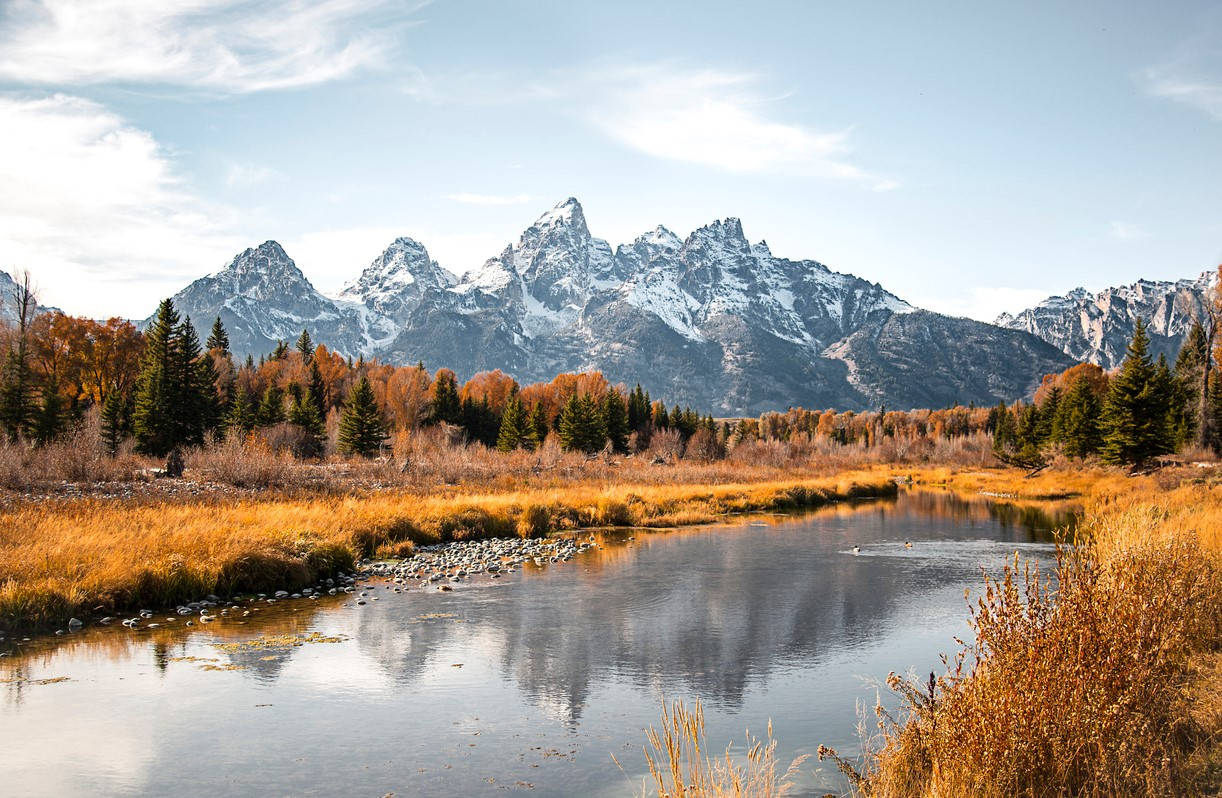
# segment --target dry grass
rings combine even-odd
[[[1083,488],[1088,502],[1081,547],[1061,556],[1054,581],[1014,563],[999,582],[989,582],[973,613],[974,640],[964,646],[945,675],[931,682],[892,680],[905,703],[897,720],[880,711],[880,728],[859,792],[872,796],[1213,795],[1222,784],[1222,673],[1218,652],[1222,644],[1222,487],[1182,472],[1126,480],[1104,472]],[[1071,475],[1051,474],[1047,480],[1074,479]],[[963,484],[960,476],[951,474],[947,482]]]
[[[785,795],[791,785],[790,780],[806,757],[798,757],[782,774],[777,763],[770,722],[764,741],[747,734],[745,751],[736,758],[729,745],[719,757],[709,756],[702,705],[698,702],[690,709],[677,700],[670,708],[663,704],[661,730],[651,727],[647,734],[648,745],[645,754],[658,798],[772,798]]]
[[[53,624],[76,615],[142,606],[166,606],[211,593],[226,594],[304,585],[331,571],[351,568],[354,558],[378,552],[406,553],[412,544],[497,536],[532,535],[589,526],[666,526],[711,522],[732,513],[796,510],[848,498],[893,494],[897,488],[884,472],[868,471],[828,478],[711,485],[572,484],[565,487],[482,493],[387,491],[341,496],[150,502],[78,500],[25,503],[0,512],[0,627]]]

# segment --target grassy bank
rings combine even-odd
[[[416,544],[496,536],[535,536],[587,526],[671,526],[712,522],[733,513],[780,511],[817,507],[837,500],[895,494],[896,486],[885,470],[866,470],[830,477],[713,485],[584,483],[564,486],[479,493],[384,491],[344,496],[158,502],[85,499],[24,503],[0,513],[0,628],[36,628],[61,624],[70,617],[98,616],[119,610],[170,606],[212,593],[222,595],[304,586],[335,570],[351,570],[357,557],[403,555]]]
[[[1015,563],[1000,581],[989,583],[972,613],[976,640],[959,652],[949,672],[934,681],[892,679],[892,685],[906,700],[898,719],[880,712],[880,724],[858,793],[870,796],[1216,795],[1222,780],[1222,483],[1184,471],[1137,478],[1100,473],[1083,490],[1086,506],[1080,550],[1061,557],[1054,582]],[[950,474],[946,482],[961,485],[981,477]],[[1053,485],[1060,475],[1045,477]]]

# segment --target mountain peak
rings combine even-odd
[[[538,217],[533,226],[539,228],[543,228],[561,226],[578,227],[588,236],[588,230],[583,209],[579,201],[574,197],[568,197]]]

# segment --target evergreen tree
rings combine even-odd
[[[478,401],[469,396],[460,404],[460,424],[465,430],[469,439],[478,441],[486,446],[493,447],[497,442],[501,421],[500,417],[491,408],[486,397]]]
[[[521,448],[530,450],[534,448],[537,441],[535,430],[519,397],[515,394],[509,400],[501,417],[501,422],[495,448],[503,452],[508,452]]]
[[[208,351],[221,351],[228,355],[230,354],[230,343],[228,335],[222,323],[221,319],[218,315],[214,321],[210,334],[206,342],[206,347]]]
[[[1200,322],[1195,321],[1178,353],[1174,368],[1174,390],[1170,423],[1176,448],[1197,441],[1209,446],[1212,441],[1212,427],[1209,416],[1208,391],[1204,392],[1206,401],[1202,402],[1205,365],[1210,355],[1207,335]]]
[[[273,384],[266,388],[257,409],[255,419],[257,426],[264,427],[272,426],[285,421],[286,417],[284,405],[284,391]]]
[[[387,437],[386,428],[380,410],[377,405],[372,387],[367,377],[363,377],[352,387],[340,418],[338,442],[339,451],[346,454],[354,454],[366,457],[375,455]]]
[[[245,435],[252,431],[257,424],[258,416],[257,408],[253,399],[243,385],[239,385],[235,393],[224,421],[224,425],[229,434]]]
[[[314,403],[320,417],[325,418],[328,407],[328,403],[326,397],[326,388],[324,383],[316,360],[311,357],[310,364],[310,370],[309,383],[307,387],[308,396]]]
[[[546,412],[541,401],[535,404],[531,410],[528,421],[536,445],[542,445],[546,439],[550,429]]]
[[[1149,342],[1144,323],[1139,319],[1124,362],[1112,382],[1108,398],[1102,414],[1103,445],[1102,454],[1105,461],[1114,464],[1141,464],[1153,457],[1171,451],[1168,417],[1171,389],[1169,372],[1164,359],[1160,368],[1152,362],[1148,350]]]
[[[286,359],[288,355],[288,347],[287,342],[283,340],[279,340],[275,348],[271,354],[270,360],[275,361],[280,361]]]
[[[290,409],[288,417],[288,421],[301,429],[304,434],[303,443],[297,452],[298,456],[307,457],[320,457],[323,453],[326,434],[325,422],[309,389],[299,392]]]
[[[66,404],[64,399],[60,394],[53,378],[45,383],[41,391],[41,400],[35,415],[32,431],[34,439],[39,445],[45,445],[56,439],[62,432],[66,424]]]
[[[107,394],[100,411],[101,431],[102,439],[107,452],[111,456],[115,455],[125,436],[125,414],[124,401],[117,391],[112,391]]]
[[[174,366],[176,335],[180,320],[171,300],[166,298],[159,306],[155,319],[145,334],[145,350],[136,387],[133,415],[133,429],[139,451],[156,456],[164,456],[178,444],[176,416],[182,409],[178,403],[181,391],[175,380]]]
[[[592,398],[586,395],[579,396],[574,394],[565,405],[559,416],[559,434],[561,443],[565,449],[580,451],[591,453],[599,451],[606,444],[606,432],[599,406]]]
[[[601,404],[601,418],[605,433],[616,453],[627,454],[628,448],[629,423],[625,402],[616,389],[610,389],[605,395]]]
[[[1037,431],[1038,443],[1042,445],[1059,442],[1056,427],[1056,421],[1062,396],[1062,389],[1054,385],[1048,392],[1039,408],[1039,415]]]
[[[308,364],[312,363],[314,354],[315,347],[307,328],[303,330],[296,343],[296,348],[303,358],[303,363]]]
[[[1099,426],[1101,410],[1099,400],[1087,379],[1079,378],[1059,405],[1056,423],[1059,441],[1063,445],[1065,454],[1070,457],[1083,458],[1097,453],[1101,445],[1101,436]]]
[[[0,421],[10,441],[16,441],[19,436],[29,431],[34,421],[35,409],[33,395],[33,376],[29,367],[28,355],[25,344],[19,342],[6,353],[3,368],[0,372]]]
[[[430,423],[444,422],[458,425],[462,419],[462,409],[458,394],[458,388],[456,380],[453,374],[447,371],[439,371],[433,383],[431,390],[430,412],[429,419]]]

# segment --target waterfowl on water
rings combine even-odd
[[[904,543],[906,549],[911,549],[913,548],[913,544],[911,542],[907,541]]]
[[[860,547],[859,545],[855,545],[852,548],[852,552],[857,555],[860,551]]]

